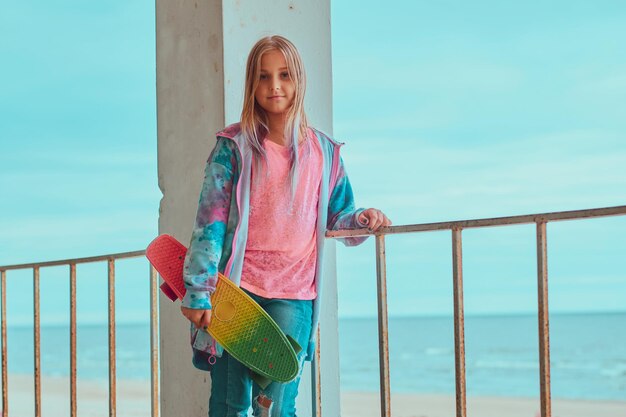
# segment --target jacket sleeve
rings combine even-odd
[[[206,163],[204,179],[200,195],[195,223],[192,233],[191,241],[184,261],[183,276],[186,292],[182,302],[182,306],[195,309],[211,309],[210,296],[214,291],[217,283],[218,266],[221,258],[230,207],[233,188],[233,175],[236,162],[234,144],[230,139],[220,137]]]
[[[354,198],[353,192],[344,164],[343,160],[340,156],[340,161],[335,185],[331,193],[328,209],[328,217],[327,230],[335,230],[364,228],[368,226],[358,221],[358,217],[364,210],[363,208],[355,209]],[[347,246],[355,246],[364,242],[369,236],[351,237],[337,239]]]

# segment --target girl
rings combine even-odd
[[[180,310],[191,322],[194,366],[211,372],[212,383],[209,410],[209,417],[246,416],[251,403],[256,416],[294,416],[296,398],[300,376],[286,384],[273,382],[263,390],[251,380],[247,369],[216,344],[206,332],[197,330],[209,325],[211,315],[210,295],[215,290],[218,270],[237,284],[265,309],[287,335],[295,339],[304,349],[297,355],[302,370],[303,361],[313,358],[322,289],[323,249],[326,230],[370,227],[372,231],[391,224],[388,218],[378,209],[355,209],[352,190],[339,151],[342,144],[308,125],[304,110],[305,74],[300,55],[293,44],[280,35],[261,38],[252,48],[247,61],[244,102],[240,123],[234,124],[217,133],[217,143],[207,161],[194,230],[184,264],[185,296]],[[358,245],[367,238],[344,238],[345,245]]]

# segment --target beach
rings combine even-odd
[[[450,417],[455,415],[455,397],[451,395],[429,394],[392,394],[391,409],[393,417]],[[467,397],[467,415],[473,417],[539,417],[539,398],[500,397],[478,396],[476,397]],[[626,402],[610,401],[566,400],[552,399],[552,417],[626,417]],[[348,392],[341,394],[341,417],[347,417],[380,416],[380,402],[378,393]]]
[[[118,380],[116,392],[117,398],[116,407],[117,417],[151,417],[150,402],[150,382],[139,380]],[[108,382],[104,381],[84,380],[77,380],[77,407],[78,415],[82,417],[105,417],[109,416]],[[41,376],[41,403],[42,417],[58,417],[70,415],[70,393],[68,377],[61,377]],[[8,379],[9,397],[9,416],[23,417],[34,415],[34,379],[32,375],[9,375]]]
[[[391,407],[393,417],[449,417],[455,415],[455,399],[453,395],[431,394],[393,394]],[[481,396],[467,398],[467,416],[478,417],[536,417],[539,409],[539,398],[529,398]],[[626,415],[626,401],[601,401],[552,399],[552,417],[622,417]],[[132,380],[117,380],[117,402],[116,409],[118,417],[147,417],[151,416],[150,405],[150,381]],[[108,386],[106,381],[77,380],[78,414],[82,417],[108,417]],[[41,397],[42,417],[68,416],[70,407],[69,398],[69,379],[65,377],[57,377],[43,376]],[[28,375],[9,375],[9,416],[23,416],[34,415],[33,377]],[[379,394],[371,392],[341,392],[341,417],[374,417],[380,415],[380,407]]]

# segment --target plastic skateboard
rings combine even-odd
[[[212,313],[210,325],[205,329],[232,356],[258,375],[251,375],[263,388],[270,383],[265,378],[280,382],[288,382],[296,377],[299,369],[296,353],[302,349],[295,340],[285,335],[276,323],[254,300],[222,274],[218,274],[218,280],[215,292],[211,295]],[[186,292],[183,279],[183,266],[187,248],[173,237],[163,233],[152,241],[146,251],[146,256],[165,281],[160,288],[172,301],[183,298]]]

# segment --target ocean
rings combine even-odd
[[[626,400],[626,313],[616,314],[556,314],[550,316],[551,374],[551,393],[554,398]],[[465,316],[466,388],[468,395],[538,397],[539,391],[538,318],[533,315],[523,316]],[[389,320],[390,375],[392,392],[455,393],[454,332],[453,317],[420,318],[394,318]],[[347,390],[379,390],[377,321],[373,319],[340,320],[341,388]]]
[[[626,313],[609,314],[553,314],[550,319],[551,367],[551,383],[552,397],[559,398],[626,401]],[[467,316],[465,328],[467,395],[475,395],[535,397],[539,396],[539,374],[537,316]],[[451,394],[455,392],[453,317],[408,317],[389,319],[391,392]],[[379,391],[377,320],[372,318],[339,319],[341,389],[348,391]],[[117,351],[117,374],[119,379],[150,380],[149,329],[147,324],[118,324],[116,331]],[[87,325],[78,327],[77,352],[77,373],[79,378],[101,380],[108,379],[107,325]],[[41,368],[44,375],[69,376],[69,327],[55,326],[41,328]],[[32,327],[8,327],[8,373],[33,374]]]

